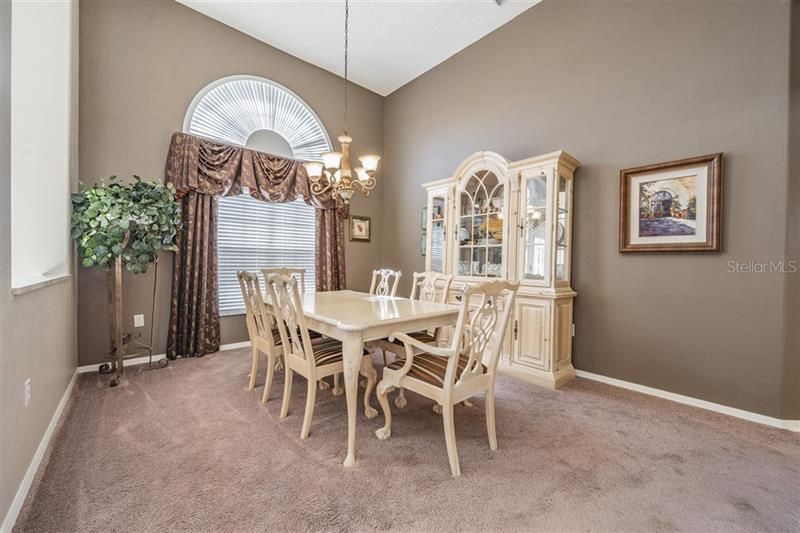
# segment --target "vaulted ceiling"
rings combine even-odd
[[[506,0],[499,5],[495,0],[352,0],[350,8],[350,63],[349,76],[352,81],[382,95],[389,94],[537,4],[541,0]],[[177,0],[189,7],[281,50],[338,75],[343,75],[343,49],[344,1],[316,1],[312,0],[276,1]]]

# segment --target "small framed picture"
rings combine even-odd
[[[721,243],[722,153],[620,170],[620,198],[619,249],[620,253],[637,252],[720,252]]]
[[[370,242],[371,234],[371,222],[369,217],[357,216],[350,216],[350,241]]]

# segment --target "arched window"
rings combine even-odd
[[[321,160],[321,154],[332,150],[330,140],[319,118],[305,102],[290,90],[270,80],[253,76],[231,76],[213,82],[198,93],[187,110],[183,130],[187,133],[276,155],[305,160]],[[300,200],[282,204],[261,202],[244,194],[237,197],[226,197],[219,200],[218,235],[218,265],[219,303],[221,315],[243,314],[244,307],[236,274],[237,270],[256,270],[273,267],[298,267],[307,270],[305,291],[315,291],[315,210]]]

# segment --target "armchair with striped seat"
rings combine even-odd
[[[431,271],[426,271],[421,273],[414,272],[411,291],[409,298],[413,300],[442,303],[446,302],[453,276]],[[370,346],[381,350],[385,367],[389,365],[386,353],[393,353],[396,359],[403,359],[404,348],[401,343],[392,342],[387,339],[373,341]],[[435,344],[440,341],[441,328],[432,331],[426,330],[410,333],[409,336],[421,342],[428,344]],[[407,404],[403,389],[400,389],[395,400],[395,405],[400,409]]]
[[[440,346],[424,343],[408,335],[396,333],[388,338],[403,343],[405,350],[405,358],[396,360],[383,369],[383,377],[378,386],[378,398],[385,417],[385,426],[375,432],[381,441],[390,438],[392,417],[387,395],[393,388],[404,388],[434,400],[442,409],[446,444],[452,475],[459,476],[461,472],[456,447],[454,420],[454,406],[481,392],[485,393],[486,424],[490,449],[495,450],[497,446],[494,393],[497,367],[504,338],[518,285],[505,281],[490,281],[467,288],[464,292],[460,314],[449,346]]]

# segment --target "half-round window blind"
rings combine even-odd
[[[319,118],[305,102],[285,87],[266,79],[249,76],[235,76],[216,81],[203,89],[192,101],[184,121],[184,132],[218,141],[305,160],[321,160],[321,154],[331,150],[330,140]],[[315,291],[315,210],[300,200],[286,204],[267,203],[244,196],[220,198],[218,224],[218,278],[220,315],[244,314],[244,305],[236,274],[238,270],[257,271],[262,268],[285,267],[306,269],[306,292]]]

